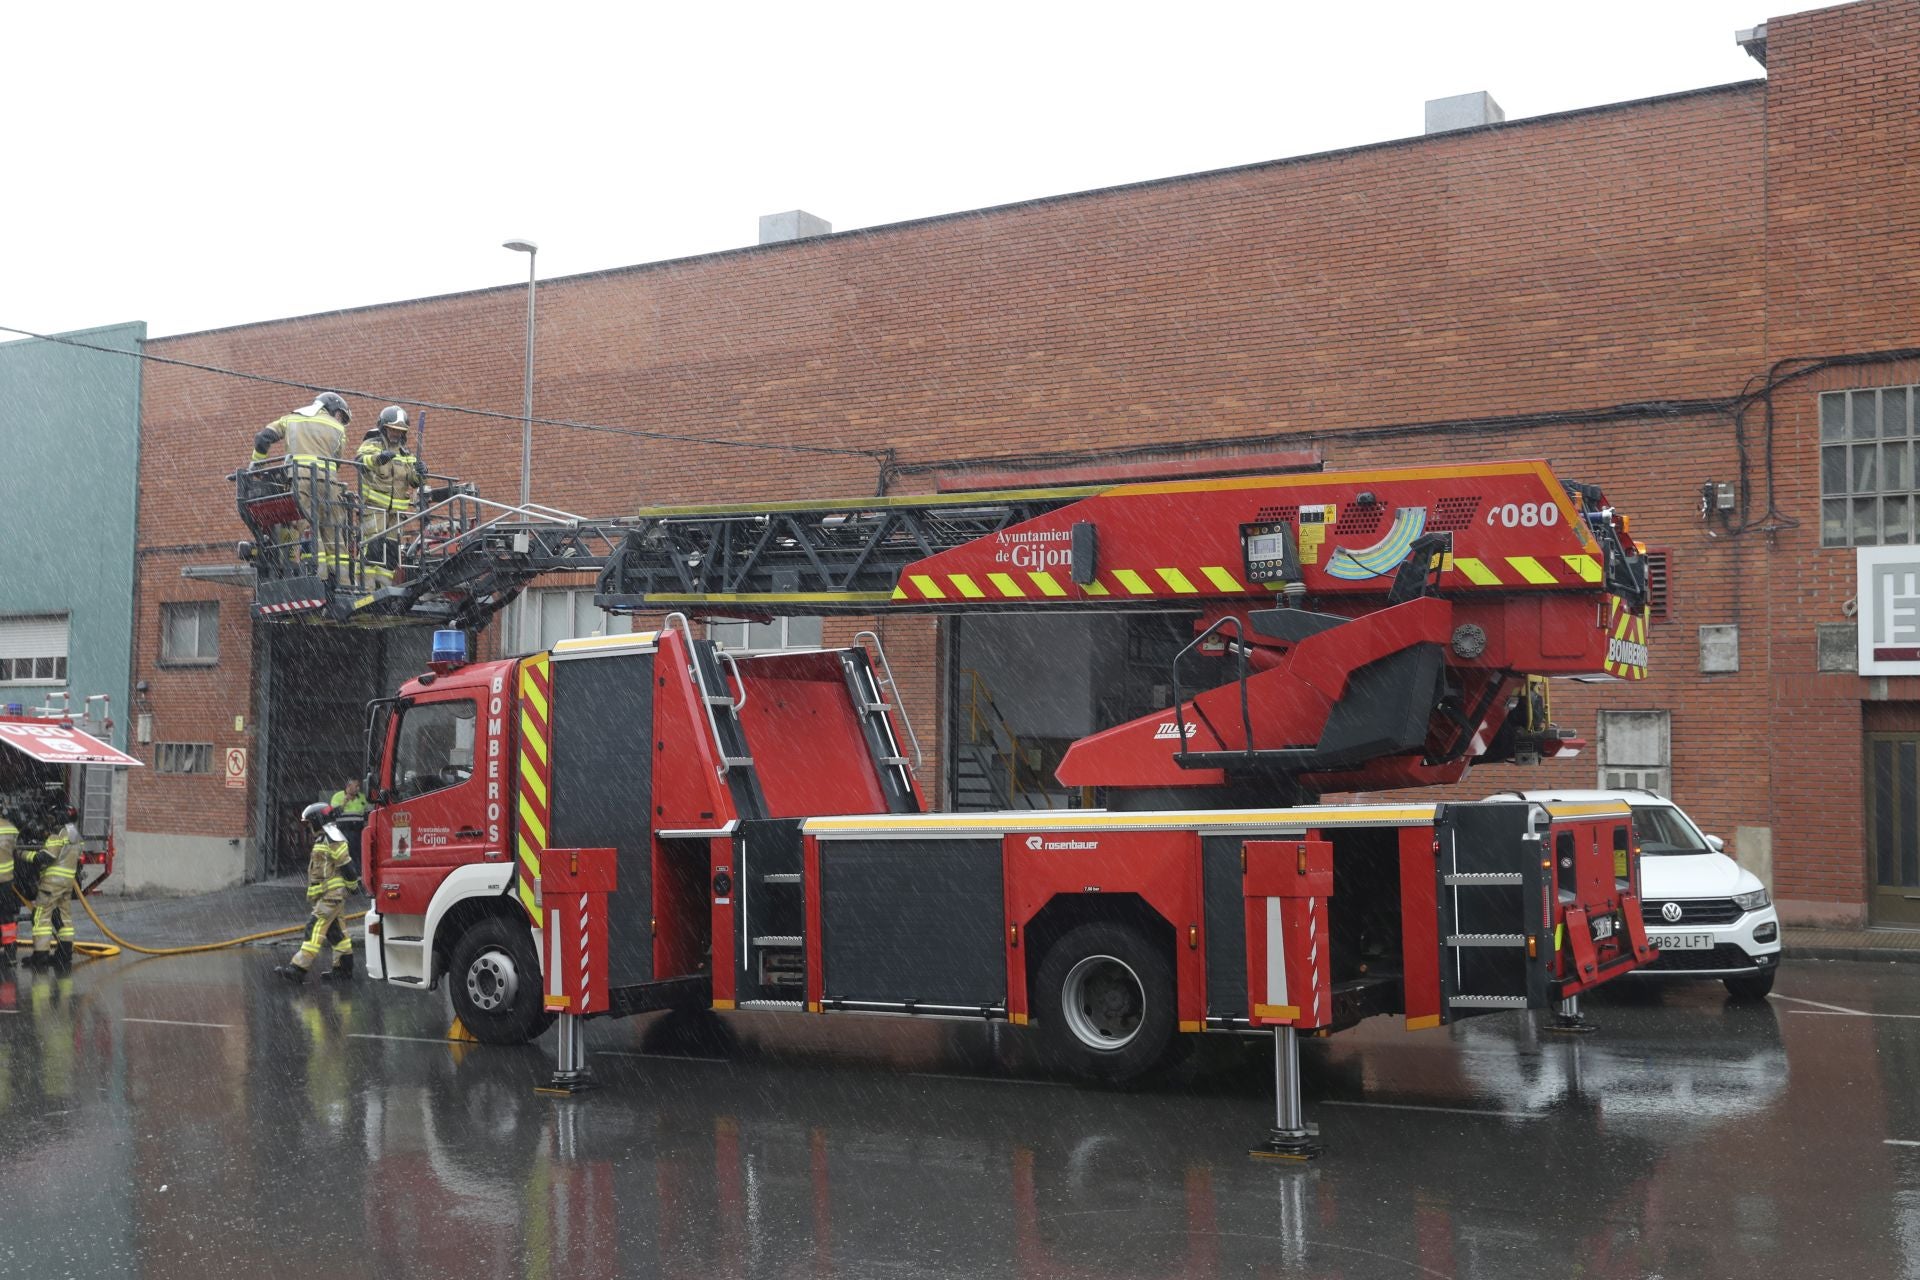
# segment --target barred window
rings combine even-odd
[[[1663,548],[1650,548],[1646,553],[1648,576],[1648,604],[1650,621],[1665,622],[1670,618],[1670,595],[1672,578],[1671,565],[1671,551]]]
[[[161,742],[155,746],[155,768],[158,773],[178,775],[207,774],[212,773],[212,743],[179,743]]]
[[[1920,510],[1917,494],[1915,452],[1920,446],[1913,433],[1915,386],[1825,392],[1819,396],[1822,546],[1907,545],[1916,541],[1914,522]]]

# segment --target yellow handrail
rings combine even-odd
[[[985,742],[998,750],[999,745],[993,731],[997,728],[1005,737],[1007,744],[1005,752],[1007,780],[1006,793],[1009,806],[1017,799],[1027,799],[1027,792],[1019,779],[1019,763],[1022,751],[1019,737],[999,711],[984,680],[976,670],[964,669],[960,673],[969,681],[967,702],[969,719],[968,744],[979,744]]]

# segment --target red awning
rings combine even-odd
[[[53,722],[30,722],[0,721],[0,743],[39,761],[58,764],[90,764],[141,767],[142,762],[81,731]]]

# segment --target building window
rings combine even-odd
[[[214,665],[218,659],[218,602],[191,602],[162,604],[161,662],[174,665]]]
[[[765,622],[738,622],[714,621],[707,624],[708,637],[727,649],[737,652],[745,652],[792,648],[820,647],[822,643],[822,620],[818,617],[774,618]]]
[[[67,678],[69,625],[67,615],[0,617],[0,685],[64,685]]]
[[[1913,434],[1915,386],[1825,392],[1819,396],[1822,546],[1894,545],[1915,543],[1914,521],[1918,510],[1915,449],[1920,447]]]
[[[1664,622],[1669,619],[1671,577],[1671,553],[1665,549],[1649,549],[1645,556],[1648,575],[1648,607],[1650,621]]]
[[[213,746],[209,743],[187,743],[161,742],[155,746],[155,768],[159,774],[186,775],[203,775],[212,773]]]
[[[1663,796],[1670,796],[1671,744],[1669,712],[1661,711],[1601,711],[1599,715],[1599,785],[1606,789],[1647,789]]]
[[[597,607],[593,601],[595,588],[580,588],[549,588],[527,591],[510,605],[504,616],[502,642],[511,654],[518,655],[548,651],[561,640],[599,635],[628,634],[633,629],[631,616],[610,613]]]

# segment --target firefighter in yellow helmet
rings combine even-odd
[[[344,399],[335,392],[323,392],[311,403],[274,421],[255,435],[251,466],[258,469],[270,460],[269,450],[276,444],[284,443],[287,481],[303,516],[313,527],[316,575],[324,577],[342,576],[350,571],[346,550],[347,506],[345,492],[336,472],[344,451],[351,414]]]
[[[370,587],[391,585],[399,564],[399,544],[385,535],[405,520],[424,481],[424,469],[409,449],[409,421],[405,409],[391,405],[382,411],[376,424],[358,446],[355,459],[360,471],[362,553]]]
[[[14,961],[17,942],[17,900],[13,886],[15,863],[15,849],[20,832],[8,813],[0,812],[0,967],[10,966]]]
[[[76,893],[78,871],[84,843],[78,828],[78,811],[68,805],[55,810],[61,825],[46,838],[36,860],[40,878],[32,916],[32,953],[24,964],[31,968],[69,968],[72,962],[74,933],[71,917],[64,905]]]
[[[316,832],[308,869],[308,899],[312,906],[312,920],[302,944],[289,963],[276,968],[273,972],[295,984],[303,983],[323,947],[331,943],[333,967],[322,979],[351,979],[353,972],[352,941],[341,920],[349,891],[358,887],[358,872],[352,865],[347,840],[334,821],[338,812],[330,805],[323,802],[308,806],[301,818]]]

